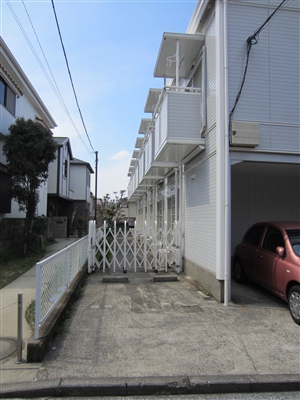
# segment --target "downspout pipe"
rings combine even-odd
[[[216,63],[216,82],[217,86],[216,97],[216,196],[216,276],[217,280],[222,281],[224,280],[224,256],[225,252],[224,245],[225,224],[224,211],[225,198],[224,193],[224,183],[225,179],[224,172],[224,103],[224,51],[224,43],[223,38],[224,30],[223,25],[224,21],[223,14],[223,0],[216,0],[216,52],[217,56]]]
[[[230,197],[231,189],[229,148],[228,109],[228,65],[227,24],[227,0],[216,0],[216,7],[217,46],[217,125],[216,129],[217,167],[217,229],[216,236],[217,240],[216,257],[216,278],[224,283],[224,304],[229,305],[230,297],[231,243],[231,214]]]
[[[227,25],[227,0],[223,0],[224,4],[224,32],[223,36],[224,40],[224,131],[225,129],[224,136],[225,144],[224,142],[225,184],[225,233],[224,237],[225,243],[224,247],[225,253],[224,296],[224,305],[228,305],[231,299],[231,168],[230,163],[229,140],[229,109],[228,98],[229,94],[228,85],[228,48]]]

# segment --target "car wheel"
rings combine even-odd
[[[291,316],[296,324],[300,325],[300,287],[299,285],[295,285],[290,289],[288,297],[288,304]]]
[[[247,278],[243,267],[241,261],[237,259],[234,264],[234,278],[237,283],[241,284],[246,283]]]

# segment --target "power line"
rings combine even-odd
[[[62,47],[69,75],[72,87],[76,102],[77,106],[86,135],[89,141],[91,147],[94,152],[95,152],[94,148],[93,147],[89,136],[84,122],[81,110],[79,106],[79,105],[73,81],[71,74],[65,49],[63,42],[57,17],[54,4],[54,0],[51,0],[52,5],[54,13],[58,31]]]
[[[230,113],[229,118],[229,131],[230,129],[231,119],[241,95],[242,91],[246,78],[248,66],[249,61],[250,53],[252,46],[258,43],[259,39],[259,35],[260,33],[266,26],[274,16],[280,9],[287,0],[282,0],[282,1],[279,5],[273,12],[265,21],[254,33],[253,35],[249,36],[246,42],[247,42],[247,54],[245,67],[242,82],[238,93],[236,97],[235,103]]]
[[[15,12],[8,0],[5,0],[12,14],[20,29],[30,48],[38,63],[50,85],[54,93],[58,99],[62,107],[70,119],[70,120],[82,143],[86,149],[89,155],[90,154],[90,150],[86,145],[81,136],[70,114],[64,101],[55,79],[52,72],[42,47],[37,35],[30,17],[23,0],[22,1],[29,20],[45,60],[53,80],[53,83],[44,67],[44,66],[34,48],[31,42]]]

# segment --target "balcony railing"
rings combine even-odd
[[[186,155],[192,151],[194,147],[205,143],[201,136],[201,89],[197,88],[177,87],[165,87],[162,91],[156,108],[153,113],[155,124],[155,138],[154,161],[177,162],[182,161]]]

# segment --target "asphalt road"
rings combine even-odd
[[[271,392],[273,393],[249,393],[227,394],[205,395],[195,395],[157,396],[148,396],[142,397],[138,396],[132,397],[93,397],[93,400],[185,400],[183,399],[190,400],[250,400],[298,400],[300,397],[300,392],[281,392],[277,393]],[[39,399],[42,400],[86,400],[91,399],[86,397],[64,397],[62,398],[51,398]]]

